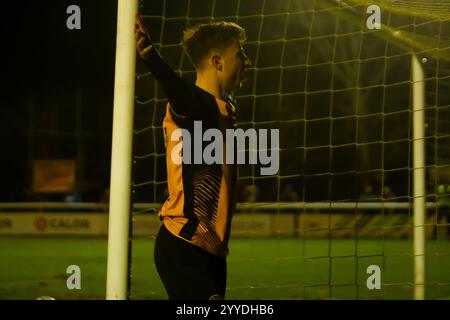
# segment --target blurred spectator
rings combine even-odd
[[[259,189],[256,185],[252,184],[253,185],[248,185],[244,187],[242,194],[242,202],[256,202],[258,198],[259,194]]]
[[[280,201],[285,202],[297,202],[299,201],[299,197],[298,193],[294,190],[294,186],[290,183],[289,183],[287,184],[286,184],[281,192],[280,197]]]
[[[374,192],[374,189],[372,185],[370,184],[369,184],[365,186],[363,191],[360,195],[359,200],[364,201],[371,201],[375,200],[377,196]]]
[[[437,211],[437,220],[434,225],[433,234],[433,238],[437,240],[437,228],[442,218],[445,217],[446,221],[446,238],[449,239],[450,237],[450,185],[446,185],[440,184],[437,189],[436,207]]]
[[[103,203],[109,203],[110,193],[110,189],[108,186],[104,191],[101,197],[100,202]]]
[[[76,189],[73,190],[73,191],[69,193],[64,196],[64,202],[69,203],[75,203],[82,202],[82,198],[80,192]]]
[[[168,188],[166,187],[160,195],[158,201],[158,203],[163,204],[164,204],[167,199],[169,196]]]
[[[382,198],[384,199],[388,199],[395,198],[396,195],[394,193],[391,189],[390,186],[385,185],[382,190]]]
[[[384,185],[382,189],[382,201],[387,201],[385,202],[394,201],[393,199],[396,196],[391,189],[391,187],[387,185]],[[393,207],[386,204],[382,205],[385,207],[384,212],[391,215],[396,213],[395,209]]]
[[[108,213],[109,211],[109,207],[110,193],[110,189],[108,186],[103,192],[103,193],[100,199],[100,203],[104,204],[102,205],[102,209],[103,207],[102,211]]]

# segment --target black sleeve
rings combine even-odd
[[[177,75],[174,71],[162,58],[157,50],[153,47],[148,58],[144,62],[161,85],[168,99],[172,109],[172,112],[175,112],[176,116],[185,117],[192,115],[193,96],[193,92],[180,76]]]

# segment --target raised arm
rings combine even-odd
[[[151,39],[140,16],[136,15],[135,32],[135,36],[138,54],[149,69],[161,85],[170,103],[172,110],[177,116],[185,117],[192,114],[192,92],[186,84],[162,58],[151,42]]]

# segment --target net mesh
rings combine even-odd
[[[439,241],[427,242],[427,292],[429,298],[450,297],[450,278],[436,266],[450,266],[448,225],[450,217],[435,204],[446,200],[449,194],[438,192],[440,186],[450,183],[450,3],[442,1],[366,1],[232,0],[228,1],[190,0],[172,2],[162,1],[141,1],[140,11],[156,45],[164,59],[183,77],[194,83],[195,72],[180,43],[183,30],[188,26],[213,20],[235,21],[246,29],[248,39],[243,48],[253,63],[248,80],[237,94],[238,108],[237,123],[240,128],[280,128],[280,170],[276,176],[259,176],[259,165],[240,165],[239,170],[239,209],[234,220],[230,250],[227,295],[232,298],[279,298],[283,299],[312,298],[413,298],[412,207],[408,205],[412,200],[412,124],[411,54],[415,53],[421,62],[426,74],[426,149],[427,237]],[[137,62],[133,191],[135,203],[153,203],[134,211],[135,216],[148,211],[154,213],[167,196],[165,153],[162,126],[167,101],[161,88],[142,63]],[[382,271],[382,289],[374,290],[367,289],[368,265],[379,265]],[[368,30],[366,23],[368,18],[367,7],[375,4],[381,8],[381,29]],[[151,282],[152,298],[162,298],[166,295],[156,276]],[[155,232],[141,237],[142,245],[150,249]],[[131,292],[138,296],[141,285],[135,284]],[[133,267],[139,268],[139,262],[133,260]],[[339,203],[348,203],[347,208],[339,207]],[[374,204],[365,208],[362,201]]]

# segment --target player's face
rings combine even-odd
[[[251,66],[251,63],[247,56],[246,56],[242,47],[238,42],[235,42],[226,49],[223,57],[224,61],[223,68],[223,84],[227,92],[241,87],[246,74],[246,69]]]

